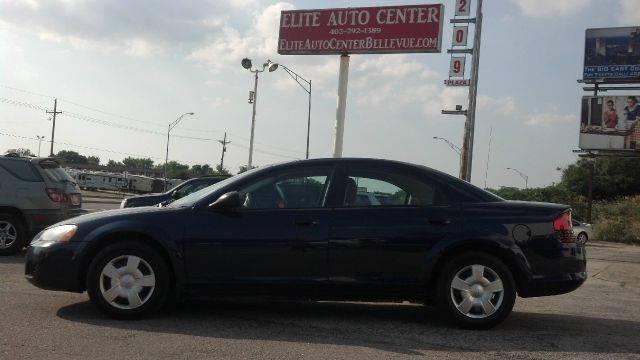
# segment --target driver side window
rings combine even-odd
[[[330,168],[319,168],[310,170],[290,172],[276,175],[258,181],[238,190],[242,204],[242,208],[249,209],[279,209],[286,208],[290,209],[309,208],[318,208],[324,206],[325,196],[330,176]]]

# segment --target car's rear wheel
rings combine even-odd
[[[588,240],[588,235],[584,232],[580,232],[577,237],[577,242],[583,244],[585,244]]]
[[[27,233],[21,220],[17,217],[11,214],[5,213],[0,213],[0,255],[8,255],[16,253],[22,249],[25,245],[27,240]]]
[[[503,321],[510,313],[515,302],[516,292],[513,277],[506,265],[494,256],[483,253],[466,253],[456,257],[446,264],[441,274],[438,289],[438,304],[457,325],[465,328],[484,329],[493,327]]]
[[[166,262],[156,250],[146,244],[135,242],[123,242],[109,246],[100,251],[90,265],[87,280],[87,288],[90,299],[109,315],[119,318],[136,318],[150,315],[158,311],[166,301],[170,282],[170,278]]]

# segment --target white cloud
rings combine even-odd
[[[640,1],[636,0],[620,0],[618,5],[622,8],[617,12],[618,14],[618,21],[619,25],[632,26],[636,25],[640,23]]]
[[[495,98],[487,95],[478,95],[477,101],[478,105],[478,110],[489,110],[497,114],[502,115],[508,115],[513,114],[516,110],[516,102],[513,96],[508,96]]]
[[[577,123],[578,119],[576,115],[572,114],[566,114],[564,115],[550,112],[541,113],[532,115],[523,123],[528,127],[548,127],[561,125],[566,124]]]
[[[578,13],[592,3],[592,0],[510,0],[515,3],[526,16],[535,17],[563,17],[573,15]]]

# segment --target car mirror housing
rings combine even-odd
[[[215,201],[208,206],[209,209],[214,210],[231,210],[239,208],[241,205],[240,197],[237,191],[231,191],[233,192],[228,192],[222,195]]]

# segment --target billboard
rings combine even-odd
[[[586,96],[582,98],[581,121],[580,128],[579,147],[584,150],[640,150],[640,100],[640,96],[628,96]]]
[[[302,54],[313,55],[340,54],[358,53],[362,54],[383,53],[440,52],[444,11],[443,4],[350,8],[281,11],[280,28],[278,43],[278,53],[282,55]]]
[[[609,83],[635,83],[640,82],[640,26],[632,27],[586,29],[585,54],[584,58],[583,81],[590,83],[596,82]]]

